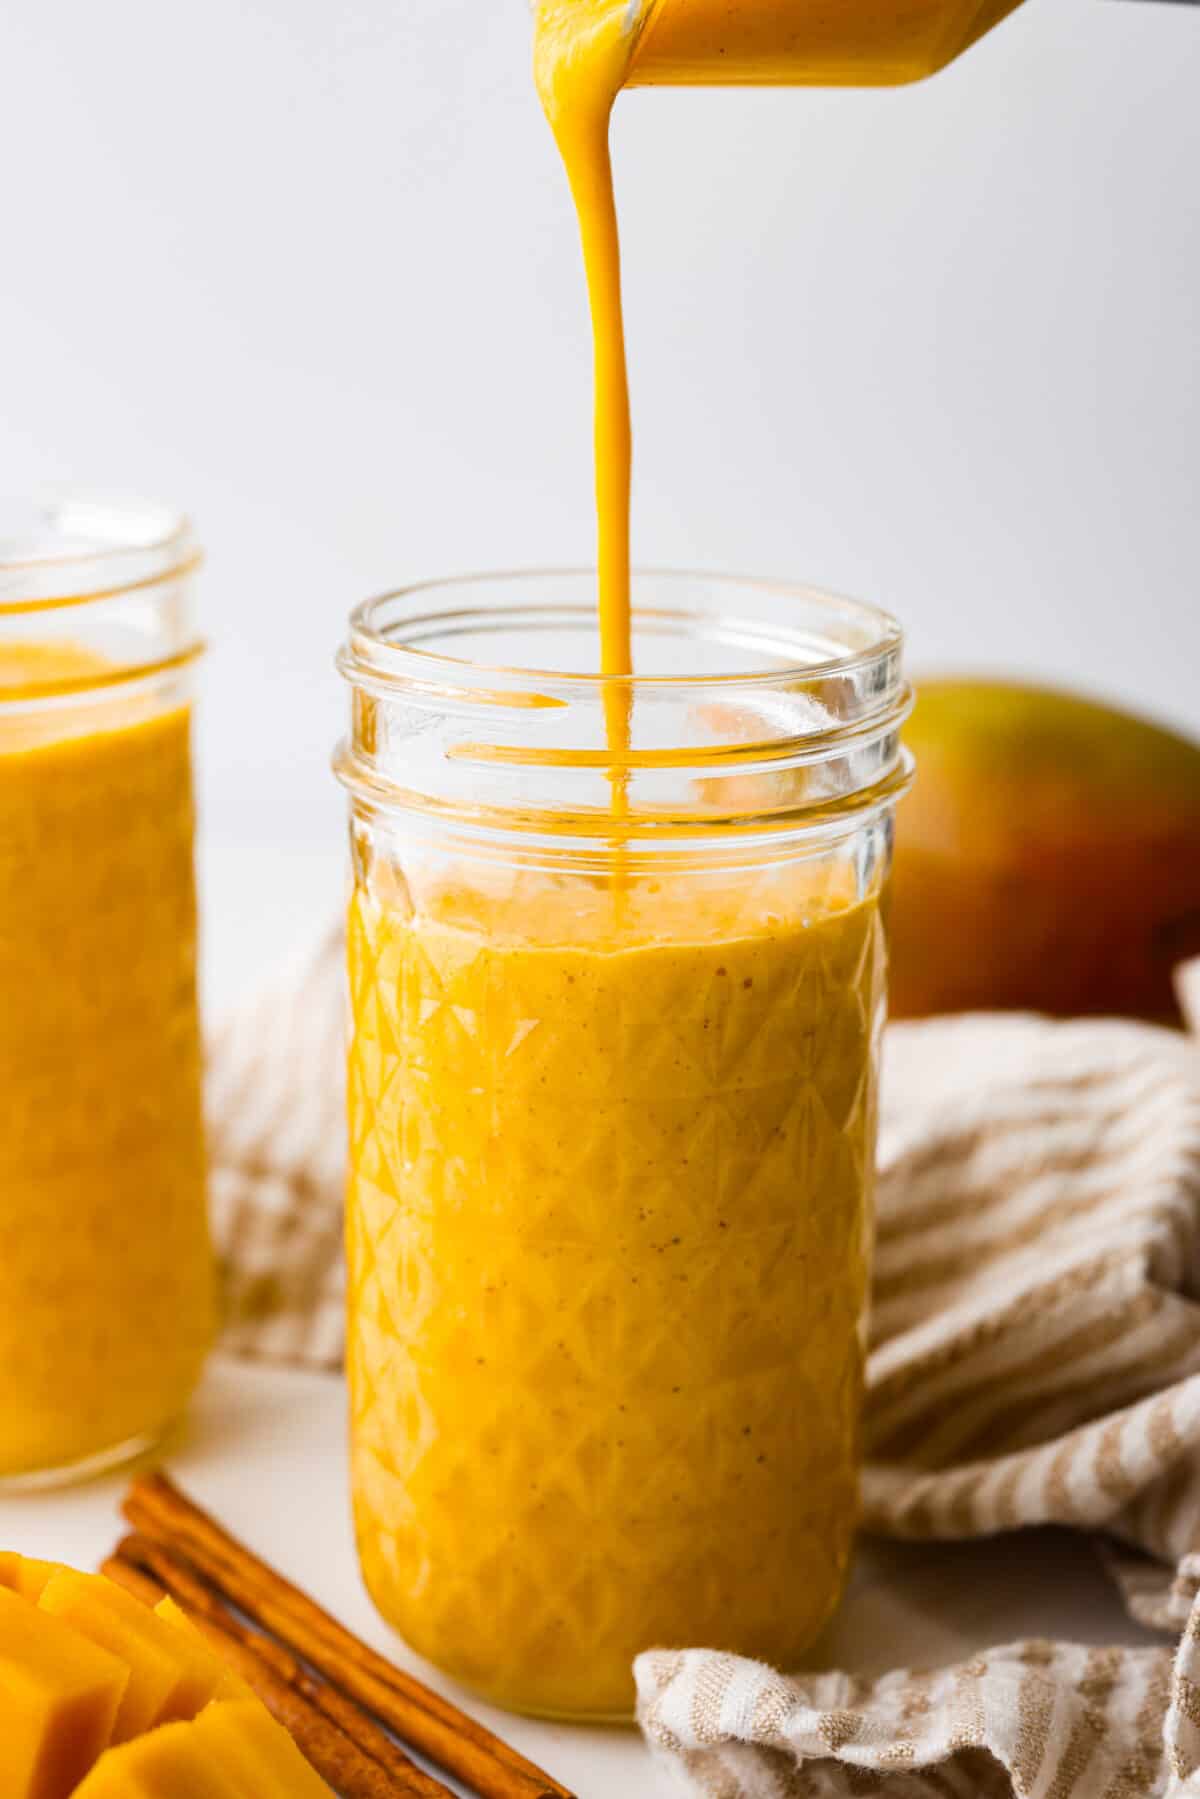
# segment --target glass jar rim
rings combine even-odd
[[[732,613],[723,620],[722,639],[727,643],[755,641],[760,652],[769,648],[779,657],[770,667],[670,674],[609,674],[458,656],[409,641],[413,632],[444,636],[448,627],[463,629],[486,612],[486,607],[469,605],[472,592],[483,598],[510,583],[544,589],[552,583],[596,583],[595,568],[565,566],[517,569],[429,579],[389,590],[360,604],[350,614],[348,639],[338,656],[338,668],[349,681],[384,692],[416,685],[459,691],[486,676],[495,685],[536,682],[541,696],[520,695],[554,704],[556,692],[599,693],[614,686],[628,692],[769,686],[801,679],[830,679],[853,673],[881,659],[898,656],[905,640],[899,621],[885,610],[811,584],[781,578],[735,575],[674,568],[635,568],[633,618],[662,616],[660,609],[643,609],[636,604],[638,583],[684,588],[695,583],[733,599],[739,594],[804,602],[865,635],[863,643],[824,656],[801,655],[801,636],[783,626],[742,626]],[[584,609],[528,605],[529,616],[546,617]],[[398,612],[386,625],[379,617],[389,606]],[[503,694],[494,690],[486,696],[500,702]],[[594,597],[585,610],[594,617]],[[781,654],[791,646],[794,661]],[[429,599],[429,610],[414,608]]]
[[[0,618],[105,602],[192,573],[203,558],[190,518],[180,510],[145,499],[68,489],[55,491],[32,500],[0,499]]]
[[[614,842],[614,793],[619,792],[620,840],[693,841],[723,834],[852,829],[852,819],[889,808],[909,781],[911,765],[898,739],[913,698],[902,668],[903,632],[889,613],[800,584],[670,571],[636,570],[633,595],[634,655],[645,672],[628,676],[593,673],[599,654],[594,570],[542,570],[418,583],[383,595],[356,610],[337,662],[351,692],[350,730],[336,751],[334,769],[356,804],[440,820],[447,829]]]

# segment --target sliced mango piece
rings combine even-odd
[[[121,1661],[7,1588],[0,1588],[0,1745],[5,1799],[66,1799],[108,1745],[129,1680],[129,1670]]]
[[[214,1702],[195,1720],[194,1731],[205,1755],[210,1755],[214,1763],[234,1774],[248,1793],[282,1799],[331,1799],[331,1790],[305,1759],[287,1731],[273,1719],[259,1701],[253,1699],[247,1702]]]
[[[50,1579],[39,1601],[39,1609],[62,1620],[77,1633],[120,1659],[131,1673],[113,1734],[113,1742],[119,1745],[163,1723],[193,1718],[213,1696],[216,1682],[207,1665],[200,1667],[188,1641],[132,1596],[103,1577],[62,1569]]]
[[[203,1741],[198,1740],[194,1722],[175,1722],[106,1752],[75,1791],[74,1799],[260,1799],[259,1794],[244,1785],[211,1756]],[[262,1799],[273,1799],[265,1793]]]
[[[224,1662],[192,1620],[170,1595],[166,1595],[154,1608],[156,1615],[183,1636],[188,1646],[187,1653],[194,1657],[197,1670],[204,1670],[211,1680],[211,1696],[219,1700],[253,1700],[255,1696],[251,1688],[232,1667]]]
[[[36,1604],[52,1575],[61,1570],[61,1564],[25,1556],[12,1551],[1,1551],[0,1556],[0,1586],[10,1590]]]

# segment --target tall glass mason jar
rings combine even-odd
[[[503,1705],[564,1718],[629,1714],[634,1654],[652,1645],[709,1644],[790,1664],[810,1644],[839,1598],[855,1528],[879,1040],[885,1009],[884,903],[895,802],[910,778],[898,734],[909,703],[897,625],[882,613],[796,587],[649,574],[635,579],[635,679],[598,678],[594,575],[541,573],[435,584],[389,595],[357,610],[339,664],[351,687],[352,728],[336,759],[351,805],[348,1259],[353,1498],[362,1569],[375,1602],[415,1649]]]
[[[181,1412],[196,1380],[214,1327],[214,1276],[207,1231],[197,1001],[190,713],[193,668],[198,655],[193,590],[199,551],[187,521],[160,508],[77,499],[43,506],[0,506],[0,1484],[71,1477],[126,1457],[152,1442]]]

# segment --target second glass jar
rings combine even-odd
[[[0,508],[0,1483],[58,1482],[128,1458],[156,1441],[187,1405],[215,1328],[215,1272],[208,1234],[196,962],[191,706],[197,657],[194,588],[200,550],[185,519],[160,507],[79,499]]]
[[[388,596],[356,613],[341,665],[352,687],[352,728],[337,765],[351,796],[349,1338],[355,1518],[365,1577],[378,1606],[418,1651],[501,1704],[554,1716],[628,1716],[634,1655],[653,1645],[705,1644],[792,1664],[819,1632],[840,1595],[855,1530],[879,1039],[885,1012],[884,898],[894,804],[909,778],[898,734],[907,705],[898,628],[883,614],[801,589],[684,577],[640,577],[635,590],[636,678],[618,683],[630,744],[614,770],[612,683],[584,672],[597,661],[592,577],[549,575],[452,583]]]

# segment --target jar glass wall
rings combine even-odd
[[[180,1413],[195,1382],[214,1327],[214,1277],[207,1234],[197,1001],[190,714],[193,665],[199,652],[193,615],[197,545],[185,521],[159,508],[78,499],[46,506],[0,506],[0,1134],[0,1482],[62,1479],[130,1455],[156,1438]]]
[[[631,1710],[633,1655],[654,1644],[707,1643],[789,1664],[810,1644],[839,1597],[855,1526],[878,1045],[885,1007],[884,901],[894,802],[909,779],[898,733],[908,703],[896,626],[882,614],[801,589],[677,576],[640,576],[635,584],[635,679],[615,682],[586,674],[597,662],[593,577],[543,574],[453,583],[386,597],[356,613],[341,665],[352,687],[352,728],[337,765],[351,795],[349,1341],[355,1519],[366,1581],[381,1610],[422,1654],[503,1704],[557,1716],[619,1716]],[[613,759],[614,691],[630,745]]]

